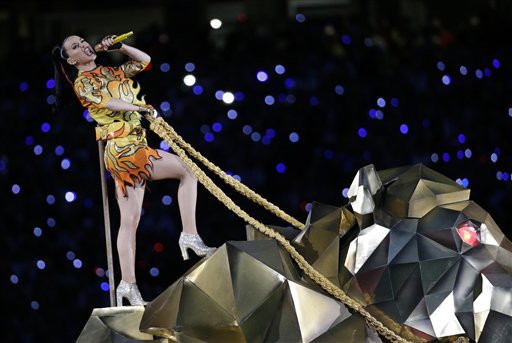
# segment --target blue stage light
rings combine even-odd
[[[284,66],[279,64],[277,65],[276,65],[274,70],[275,70],[276,73],[280,75],[284,74],[286,70]]]
[[[165,73],[169,72],[170,68],[170,65],[167,63],[162,63],[160,66],[160,68],[161,72]]]
[[[286,165],[283,163],[278,163],[276,166],[276,171],[281,174],[285,173],[287,168],[286,169]]]
[[[13,184],[11,188],[12,193],[16,195],[20,193],[21,189],[21,187],[17,184]]]
[[[193,72],[196,68],[195,64],[191,62],[189,62],[185,64],[185,70],[188,72]]]
[[[251,135],[251,140],[255,142],[259,142],[261,139],[261,134],[258,132],[253,132]]]
[[[294,143],[298,142],[300,138],[298,133],[294,132],[292,132],[289,136],[289,140],[293,143]]]
[[[238,114],[236,110],[232,109],[229,109],[227,113],[227,117],[232,120],[236,119],[238,116]]]
[[[266,105],[270,105],[269,106],[274,104],[275,102],[275,100],[273,96],[269,95],[266,96],[264,102],[265,100]]]
[[[28,82],[21,82],[19,86],[20,91],[25,92],[28,90],[29,86]]]
[[[162,201],[163,205],[167,206],[171,205],[172,201],[172,197],[168,195],[165,195],[162,197]]]
[[[268,74],[266,72],[262,71],[258,71],[256,75],[257,80],[261,82],[266,82],[268,79]]]

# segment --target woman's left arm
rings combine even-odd
[[[145,62],[149,63],[151,61],[151,57],[146,53],[134,47],[130,46],[126,44],[122,44],[121,49],[120,47],[119,51],[128,56],[134,60],[140,62]]]

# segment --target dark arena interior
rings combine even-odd
[[[134,33],[126,42],[152,55],[150,68],[134,78],[146,100],[188,143],[217,166],[304,223],[315,202],[341,207],[349,202],[349,186],[359,169],[372,163],[377,170],[423,164],[471,190],[471,198],[488,212],[507,237],[511,238],[512,168],[512,71],[511,28],[512,2],[508,0],[277,0],[156,0],[115,2],[31,1],[1,1],[0,6],[1,60],[0,109],[3,120],[0,151],[1,227],[0,269],[2,342],[75,342],[94,308],[110,306],[104,217],[97,142],[94,135],[95,122],[77,100],[57,107],[51,49],[68,35],[77,34],[94,44],[109,34]],[[137,235],[137,284],[147,299],[154,299],[200,260],[195,255],[183,262],[177,242],[181,230],[176,181],[149,182]],[[200,185],[198,189],[197,223],[206,244],[220,248],[225,242],[246,240],[246,224]],[[264,224],[282,226],[287,224],[229,188],[224,189],[234,202]],[[113,242],[120,222],[112,176],[106,174]],[[120,64],[126,59],[121,53],[97,53],[100,64]],[[148,129],[148,142],[153,147],[172,152],[168,144]],[[120,279],[114,245],[115,278]]]

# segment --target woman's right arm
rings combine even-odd
[[[109,110],[114,111],[130,111],[147,112],[148,110],[146,108],[120,100],[120,99],[111,98],[106,101],[105,107]]]

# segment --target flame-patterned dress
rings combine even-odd
[[[111,111],[106,108],[106,104],[109,99],[119,99],[132,104],[140,106],[145,105],[145,98],[138,99],[139,88],[130,78],[144,70],[149,62],[140,62],[131,60],[117,67],[103,66],[98,66],[94,69],[89,71],[80,71],[74,83],[74,89],[82,105],[87,108],[91,117],[99,124],[96,128],[96,140],[107,140],[104,157],[106,169],[113,175],[116,185],[126,197],[126,186],[141,186],[149,179],[153,162],[151,158],[160,159],[158,152],[147,145],[145,130],[141,126],[141,114],[135,111]]]

